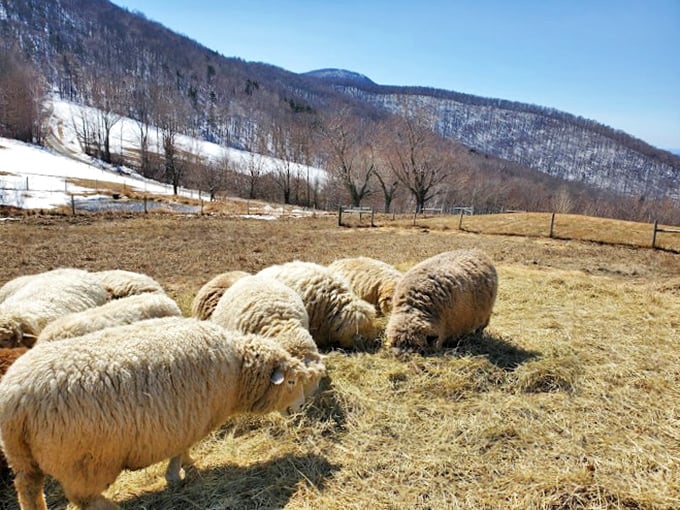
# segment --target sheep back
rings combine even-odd
[[[229,329],[245,333],[254,333],[273,339],[293,356],[303,361],[305,365],[318,364],[320,376],[325,370],[316,345],[308,329],[309,325],[308,314],[301,298],[294,290],[277,280],[261,276],[245,276],[234,283],[222,296],[209,320]],[[305,389],[305,396],[313,394],[318,386],[318,380],[313,380]]]
[[[277,279],[295,290],[302,299],[309,316],[309,329],[318,347],[338,346],[348,348],[356,347],[356,342],[365,339],[374,340],[377,333],[374,322],[376,313],[372,305],[362,300],[352,292],[346,279],[336,274],[326,267],[315,263],[299,261],[294,261],[268,267],[258,273],[260,276]]]
[[[191,311],[192,316],[202,320],[209,319],[221,297],[227,289],[233,285],[239,279],[251,274],[244,271],[235,270],[219,274],[213,278],[200,288],[196,294],[192,302]]]
[[[48,323],[64,315],[81,311],[104,304],[108,299],[108,294],[89,272],[77,269],[65,268],[34,275],[0,304],[0,346],[9,347],[24,345],[31,346],[35,341],[37,336]]]
[[[392,298],[396,284],[403,274],[393,266],[378,259],[363,256],[338,259],[330,264],[329,268],[347,279],[353,292],[362,299],[374,305],[378,313],[382,315],[388,315],[392,308]]]
[[[131,271],[114,269],[94,272],[91,274],[104,288],[109,294],[111,299],[117,299],[129,296],[147,293],[165,293],[163,287],[155,280],[151,277],[145,274]]]
[[[264,413],[300,405],[304,399],[302,385],[314,373],[272,341],[262,337],[231,332],[215,324],[188,318],[172,317],[149,320],[104,330],[80,337],[38,344],[15,362],[0,381],[0,444],[15,475],[35,476],[36,471],[50,475],[61,484],[72,503],[82,505],[101,498],[100,493],[125,469],[137,469],[180,454],[236,413]]]
[[[183,315],[180,309],[174,300],[165,294],[155,293],[145,293],[119,298],[97,307],[66,315],[51,322],[41,331],[38,337],[38,342],[45,342],[80,336],[109,327],[124,325],[148,319]]]
[[[402,350],[412,350],[427,352],[439,350],[450,340],[455,340],[466,334],[483,330],[488,325],[497,293],[498,279],[496,270],[490,258],[480,250],[457,250],[442,253],[421,261],[406,272],[396,286],[393,301],[393,310],[386,328],[386,344],[398,352]]]
[[[6,282],[5,284],[0,287],[0,304],[4,301],[11,295],[30,281],[30,279],[35,275],[22,275]]]

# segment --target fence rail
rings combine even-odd
[[[663,228],[658,226],[658,221],[654,221],[653,232],[651,246],[654,249],[656,249],[657,233],[661,232],[662,233],[680,234],[680,228]]]
[[[342,219],[343,214],[358,214],[360,223],[362,219],[362,215],[370,213],[371,217],[370,224],[371,228],[375,226],[374,221],[375,214],[375,210],[373,207],[363,206],[344,206],[340,205],[338,209],[338,226],[343,226]]]

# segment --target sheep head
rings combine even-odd
[[[0,347],[32,347],[36,341],[38,334],[35,327],[30,322],[21,320],[17,318],[5,315],[0,316]]]

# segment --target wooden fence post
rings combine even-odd
[[[201,216],[204,215],[204,202],[202,198],[200,201],[200,212]]]
[[[658,225],[658,220],[655,220],[654,223],[653,227],[653,231],[651,247],[653,249],[657,248],[656,247],[656,240]]]
[[[458,229],[459,230],[463,229],[462,228],[463,215],[463,211],[461,210],[459,218]]]
[[[146,214],[148,213],[147,202],[147,197],[145,194],[143,202],[144,208],[144,213]]]
[[[554,225],[555,217],[555,213],[554,211],[551,215],[550,229],[549,236],[551,238],[553,238],[554,234]]]
[[[374,209],[372,206],[371,213],[371,227],[375,227],[374,220],[375,207]]]
[[[74,195],[71,195],[71,203],[72,215],[75,216],[76,214],[75,202]]]
[[[338,206],[338,226],[342,226],[342,205]]]

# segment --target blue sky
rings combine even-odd
[[[144,15],[222,54],[275,65],[294,72],[333,67],[360,72],[380,84],[426,86],[553,107],[621,129],[656,146],[668,149],[680,149],[680,0],[420,0],[242,0],[238,1],[178,0],[113,0],[116,4]]]

